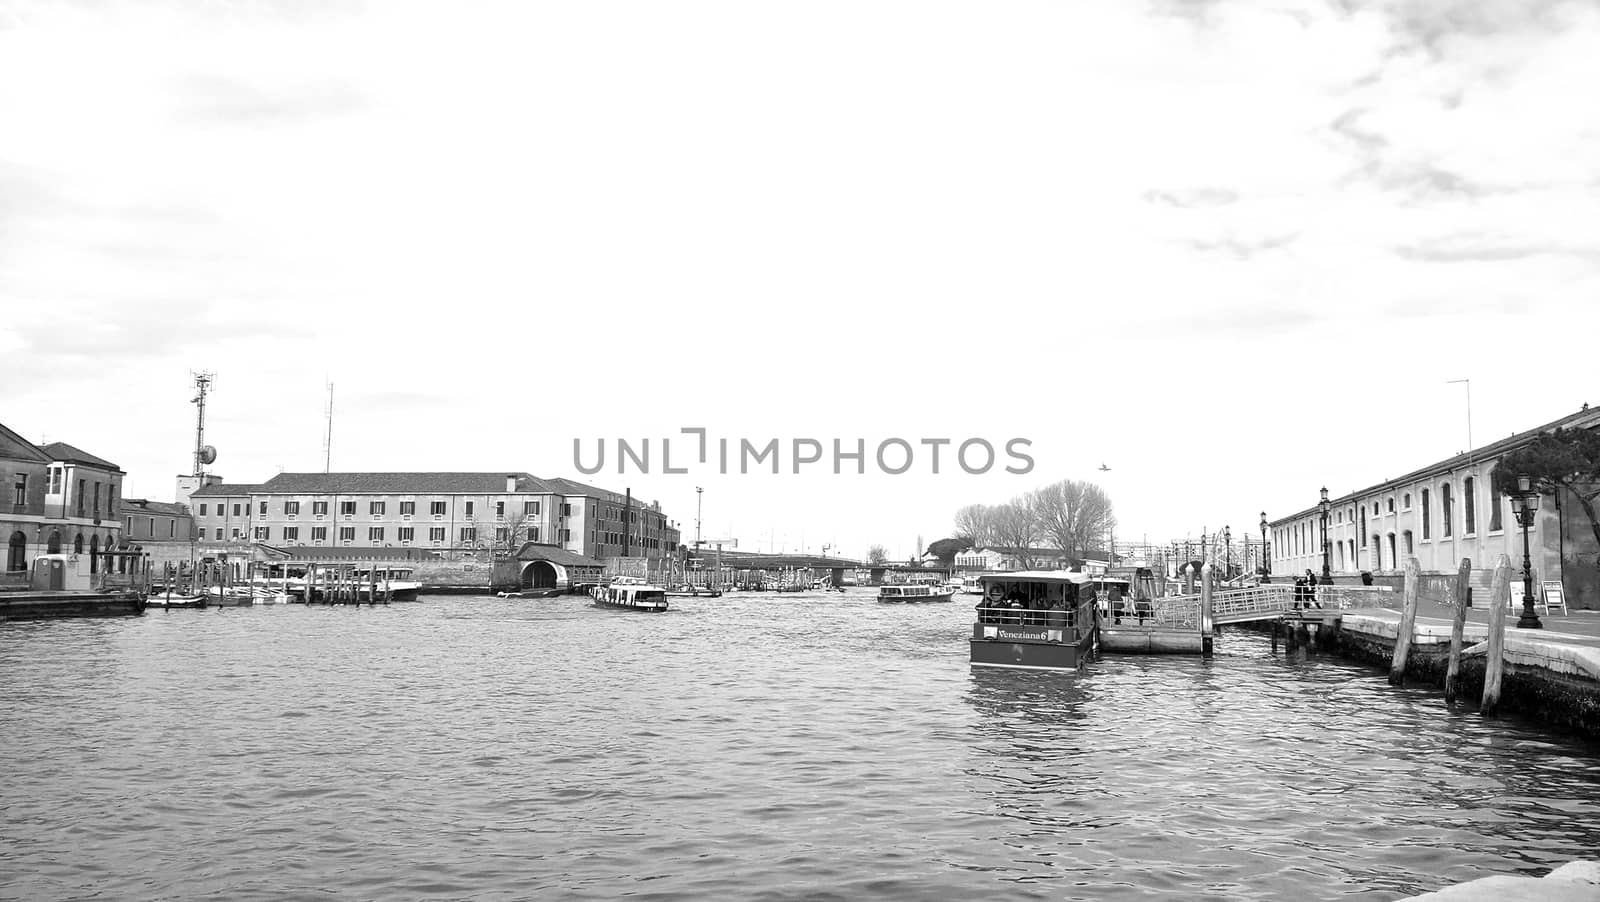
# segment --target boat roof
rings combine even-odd
[[[1053,571],[1020,571],[1003,573],[983,574],[979,576],[980,582],[996,582],[1001,581],[1070,584],[1080,585],[1090,582],[1091,578],[1082,572],[1051,570]]]

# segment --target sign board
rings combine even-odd
[[[1563,586],[1560,581],[1542,581],[1541,588],[1547,609],[1557,607],[1566,609]]]
[[[1025,641],[1058,642],[1062,641],[1064,631],[1040,626],[1006,625],[1002,626],[985,626],[984,637],[1004,641]]]

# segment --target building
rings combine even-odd
[[[590,558],[625,557],[660,559],[677,554],[681,533],[663,514],[658,503],[644,504],[625,495],[564,479],[542,479],[527,473],[410,472],[406,473],[283,473],[261,484],[230,485],[213,476],[200,481],[181,476],[178,494],[192,512],[202,555],[230,551],[247,542],[261,543],[308,557],[377,556],[425,556],[451,558],[494,551],[510,554],[527,543],[549,545]]]
[[[120,504],[122,523],[120,545],[121,549],[139,551],[148,555],[151,562],[158,567],[170,562],[190,561],[194,555],[196,535],[193,519],[186,505],[125,497]]]
[[[957,572],[1070,569],[1076,564],[1081,565],[1081,561],[1076,561],[1060,549],[1035,547],[1027,549],[1026,556],[1020,547],[986,547],[960,552],[955,556],[955,568]]]
[[[1455,575],[1463,557],[1471,560],[1475,582],[1481,582],[1500,554],[1507,554],[1520,574],[1523,558],[1522,536],[1508,497],[1494,490],[1493,476],[1500,457],[1527,445],[1539,434],[1559,428],[1600,428],[1600,410],[1584,410],[1555,421],[1348,494],[1331,498],[1327,524],[1327,567],[1334,577],[1400,576],[1406,558],[1416,557],[1424,575]],[[1596,567],[1597,544],[1587,515],[1576,498],[1544,498],[1529,533],[1534,581],[1560,580],[1569,608],[1600,609],[1600,571]],[[1322,515],[1318,505],[1269,523],[1272,550],[1271,569],[1273,576],[1291,576],[1309,570],[1320,575],[1323,567]]]
[[[24,582],[31,560],[41,554],[90,554],[90,573],[99,569],[98,551],[115,549],[122,525],[117,512],[124,474],[117,465],[61,441],[37,446],[0,424],[0,471],[9,490],[9,502],[0,508],[0,535],[6,538],[5,568],[6,582]]]

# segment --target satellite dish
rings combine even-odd
[[[214,446],[207,445],[202,447],[200,454],[200,458],[203,463],[208,465],[214,462],[217,457],[217,452]]]

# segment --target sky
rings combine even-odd
[[[1229,524],[1235,536],[1315,504],[1319,487],[1349,492],[1467,449],[1512,434],[1600,401],[1592,363],[1600,303],[1600,5],[1592,2],[1276,2],[357,3],[257,2],[33,4],[0,1],[0,422],[34,440],[67,441],[122,466],[126,496],[168,501],[194,450],[191,372],[215,373],[205,432],[226,480],[256,483],[282,471],[322,471],[327,386],[332,383],[334,471],[521,471],[580,479],[660,503],[684,530],[740,546],[864,555],[873,543],[902,558],[950,532],[957,507],[1003,501],[1058,479],[1094,480],[1112,495],[1122,537],[1179,541]],[[781,472],[719,472],[719,439],[780,442]],[[950,456],[969,439],[998,448],[993,469],[969,475]],[[616,472],[616,440],[653,445],[650,467]],[[833,472],[833,441],[867,447],[866,473]],[[824,460],[792,472],[794,439],[818,441]],[[586,476],[585,466],[604,440],[608,468]],[[700,465],[695,437],[704,428],[714,452]],[[1003,452],[1017,438],[1032,467]]]

